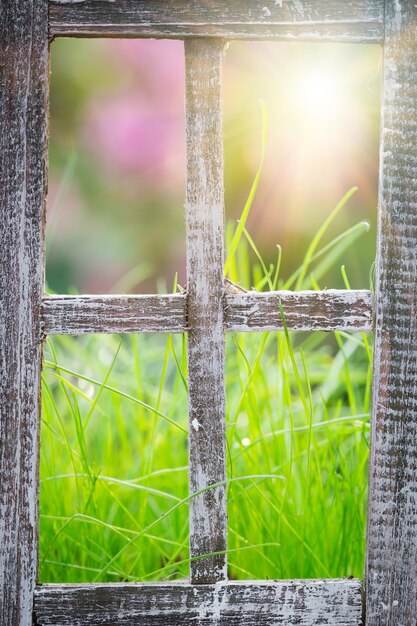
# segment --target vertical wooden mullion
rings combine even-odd
[[[189,478],[190,492],[194,493],[211,485],[223,481],[225,477],[225,422],[223,293],[224,235],[223,164],[223,150],[221,104],[221,89],[222,41],[192,39],[185,42],[186,74],[186,136],[187,158],[186,212],[187,280],[189,415]],[[197,496],[190,501],[190,557],[196,557],[209,553],[225,551],[227,524],[225,486],[221,485]],[[191,582],[196,583],[213,583],[226,578],[226,557],[224,553],[191,562]]]
[[[366,626],[411,626],[417,619],[417,322],[417,8],[414,0],[386,0],[385,7],[384,88],[380,169],[379,212],[377,259],[375,349],[368,516],[366,574]]]
[[[37,571],[38,525],[38,478],[41,351],[40,305],[43,288],[43,260],[44,208],[46,188],[46,161],[48,82],[49,65],[48,52],[48,13],[47,0],[1,0],[0,5],[0,503],[0,623],[4,626],[28,626],[32,624],[33,597]]]

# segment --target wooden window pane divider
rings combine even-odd
[[[219,486],[199,494],[189,502],[190,538],[190,558],[210,553],[218,553],[213,556],[190,562],[190,578],[193,583],[213,583],[227,579],[227,521],[226,498],[225,401],[225,352],[223,290],[224,240],[223,138],[222,122],[221,82],[224,42],[220,40],[205,40],[189,39],[185,43],[186,178],[186,232],[187,310],[188,339],[187,346],[188,376],[188,417],[189,485],[190,493],[196,493],[213,484],[224,483]]]
[[[283,320],[280,309],[281,304],[288,329],[296,331],[371,331],[373,326],[373,294],[367,290],[292,291],[223,293],[224,332],[246,332],[283,330]],[[42,303],[42,331],[44,335],[100,333],[178,333],[188,332],[187,295],[183,294],[151,295],[98,295],[44,296]]]
[[[181,333],[187,330],[185,296],[180,293],[170,295],[99,295],[49,296],[44,297],[42,303],[42,331],[44,335],[51,335],[68,334],[79,335],[89,333],[151,333],[155,332],[170,333]]]
[[[362,614],[361,581],[354,579],[274,581],[236,581],[219,583],[212,585],[192,585],[188,582],[166,583],[133,583],[74,585],[40,585],[35,592],[35,610],[38,621],[42,626],[101,626],[106,625],[131,626],[136,623],[142,626],[194,626],[198,624],[221,626],[236,626],[241,623],[247,626],[322,626],[327,623],[336,626],[358,626],[361,622]]]
[[[339,0],[302,0],[292,1],[236,0],[228,1],[214,0],[204,3],[194,0],[113,0],[109,2],[62,0],[50,0],[50,36],[95,37],[160,37],[168,38],[209,37],[232,39],[269,39],[316,41],[333,41],[363,43],[382,43],[384,32],[384,0],[356,0],[352,3]]]

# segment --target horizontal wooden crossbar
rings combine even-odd
[[[383,40],[384,0],[357,0],[349,2],[338,0],[230,0],[212,0],[204,2],[195,0],[49,0],[50,36],[135,37],[167,37],[179,39],[189,37],[213,37],[249,39],[272,39],[323,40],[361,42],[379,42]]]
[[[186,331],[186,308],[185,297],[179,293],[170,295],[98,296],[87,295],[44,297],[42,305],[43,330],[45,334],[72,334],[76,335],[90,333],[127,333],[150,332],[180,333]]]
[[[234,626],[241,624],[248,626],[308,626],[328,624],[335,626],[359,626],[362,622],[361,582],[357,580],[329,580],[238,582],[219,583],[212,585],[192,585],[185,583],[60,585],[42,585],[35,591],[35,614],[37,626],[91,626],[106,625],[131,626],[135,624],[143,626]]]
[[[267,292],[248,292],[244,294],[226,295],[225,323],[227,331],[255,331],[282,330],[284,326],[283,316],[289,330],[307,331],[311,330],[324,331],[343,330],[366,331],[372,328],[372,293],[365,290],[352,291],[348,290],[329,290],[327,291],[313,291],[293,292],[289,291]]]
[[[247,332],[254,331],[282,330],[284,325],[281,307],[289,330],[346,331],[367,331],[372,329],[372,293],[365,290],[329,290],[296,292],[285,291],[230,294],[225,295],[225,331]],[[42,310],[43,332],[47,335],[57,334],[114,333],[160,332],[181,333],[187,331],[187,299],[185,294],[166,295],[101,296],[48,296],[43,299]]]

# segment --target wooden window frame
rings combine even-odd
[[[336,626],[412,626],[417,615],[417,330],[416,326],[417,222],[417,5],[411,0],[267,0],[198,1],[188,0],[2,0],[0,6],[0,480],[0,622],[2,626],[27,625],[163,624],[233,625],[244,621],[248,626],[332,624]],[[224,42],[233,38],[381,43],[384,51],[377,252],[375,296],[368,291],[226,293],[223,281],[223,157],[221,115],[221,67]],[[134,332],[188,332],[190,493],[190,540],[191,566],[190,581],[166,584],[37,585],[40,397],[42,342],[47,334],[124,333]],[[281,330],[280,302],[291,330],[375,330],[375,344],[366,566],[365,580],[227,581],[224,410],[224,331]],[[43,292],[45,203],[47,179],[49,44],[57,36],[120,37],[167,37],[185,40],[187,173],[186,206],[187,293],[178,295],[114,296],[45,296]]]

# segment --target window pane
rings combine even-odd
[[[47,233],[47,286],[55,293],[120,293],[129,292],[152,293],[171,286],[175,272],[180,272],[180,281],[184,280],[184,99],[183,94],[184,76],[183,43],[178,41],[132,40],[73,40],[59,39],[52,44],[50,158]]]
[[[276,261],[276,244],[282,247],[282,275],[288,279],[297,268],[315,235],[350,189],[358,188],[339,210],[320,237],[315,252],[334,239],[344,234],[337,247],[332,249],[332,262],[324,264],[319,256],[310,262],[314,277],[320,287],[344,288],[340,265],[345,264],[353,288],[368,288],[370,267],[375,257],[375,245],[380,105],[380,72],[381,50],[379,46],[368,45],[280,42],[231,42],[226,54],[224,76],[225,184],[229,245],[238,219],[246,220],[246,227],[267,267]],[[258,256],[249,248],[249,266],[243,260],[237,269],[232,262],[228,265],[229,278],[247,288],[255,286],[254,266],[259,265]],[[298,287],[315,288],[309,275]],[[264,157],[260,168],[263,141]],[[259,180],[255,177],[260,166]]]
[[[227,375],[229,476],[235,479],[229,485],[229,568],[231,578],[257,579],[362,576],[364,559],[370,388],[371,378],[369,338],[365,336],[316,333],[285,334],[277,333],[236,334],[228,337]]]
[[[45,582],[119,581],[182,578],[188,576],[188,506],[180,502],[188,495],[187,450],[187,400],[183,342],[181,337],[140,336],[117,336],[57,337],[46,344],[43,393],[41,469],[40,581]]]

